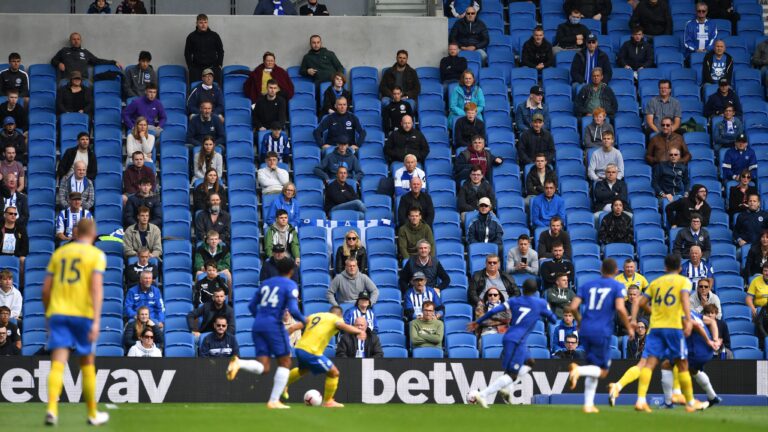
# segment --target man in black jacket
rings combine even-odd
[[[493,186],[483,177],[481,168],[474,166],[470,172],[469,180],[464,182],[459,191],[457,201],[457,207],[463,221],[467,212],[471,212],[477,209],[480,199],[484,198],[488,198],[492,208],[495,207],[496,198]]]
[[[533,114],[531,128],[522,133],[518,145],[518,157],[522,166],[524,166],[530,163],[534,163],[537,154],[544,154],[548,161],[555,161],[555,150],[554,141],[551,133],[543,128],[544,118],[542,114]]]
[[[378,336],[369,328],[365,317],[362,316],[355,319],[354,326],[358,329],[366,332],[366,336],[365,340],[361,340],[357,335],[346,333],[342,334],[336,348],[336,358],[383,358],[384,354]]]
[[[732,78],[734,63],[732,57],[726,51],[726,46],[723,40],[719,39],[715,41],[713,49],[706,54],[703,60],[702,69],[702,79],[703,83],[708,84],[718,83],[720,79],[727,78],[728,83],[733,83]]]
[[[484,305],[482,299],[486,291],[492,286],[499,290],[506,299],[520,295],[520,291],[512,277],[501,271],[501,261],[498,255],[494,254],[489,254],[486,258],[486,265],[484,269],[479,270],[472,275],[469,285],[468,298],[470,306],[476,307]]]
[[[396,53],[396,63],[382,74],[379,90],[382,97],[391,98],[394,87],[399,86],[402,90],[402,99],[417,99],[420,92],[420,81],[415,69],[408,64],[408,51],[401,49]]]
[[[299,12],[299,16],[329,16],[329,12],[326,5],[318,3],[318,0],[308,0],[307,4],[300,7]]]
[[[329,213],[334,210],[354,210],[363,213],[366,211],[366,207],[358,197],[357,192],[346,182],[348,173],[346,167],[341,166],[337,168],[336,176],[336,180],[327,184],[325,191],[324,203],[325,211]]]
[[[219,35],[208,27],[208,16],[204,14],[199,14],[196,18],[196,29],[187,36],[185,44],[184,55],[188,70],[188,76],[190,80],[195,80],[202,75],[203,70],[209,68],[213,71],[216,83],[222,84],[221,71],[224,54],[223,44]]]
[[[573,263],[564,257],[564,248],[562,242],[556,240],[552,245],[552,258],[549,260],[544,260],[540,265],[540,276],[543,282],[542,289],[546,290],[555,286],[556,276],[561,273],[568,275],[569,284],[573,285],[575,274]]]
[[[553,257],[553,250],[556,243],[560,243],[564,249],[564,256],[569,259],[572,257],[571,244],[569,234],[563,230],[563,221],[559,216],[555,216],[550,219],[549,230],[541,232],[541,233],[537,242],[537,253],[540,260]]]
[[[632,219],[629,215],[623,212],[623,204],[621,199],[616,198],[612,205],[612,212],[605,216],[601,222],[598,234],[598,242],[602,245],[613,243],[634,243],[634,235]]]
[[[413,127],[413,118],[407,115],[402,117],[400,127],[392,132],[387,139],[384,148],[384,152],[389,162],[404,160],[405,156],[409,154],[414,154],[419,162],[424,163],[429,153],[429,145],[423,133]]]
[[[469,102],[464,105],[465,116],[461,117],[455,122],[453,138],[454,138],[453,147],[455,149],[471,146],[472,138],[479,135],[485,137],[486,133],[485,125],[483,121],[477,117],[477,105],[473,102]]]
[[[152,188],[152,179],[145,177],[139,181],[139,189],[136,193],[129,196],[123,212],[123,220],[124,226],[136,224],[137,220],[138,209],[142,207],[147,207],[150,211],[150,223],[162,228],[162,208],[159,196],[153,193]]]
[[[603,26],[602,31],[605,35],[605,26],[612,11],[612,4],[610,0],[565,0],[563,3],[563,10],[566,15],[570,14],[571,10],[575,9],[579,11],[583,17],[601,21]]]
[[[213,301],[215,292],[221,288],[227,296],[229,292],[226,280],[219,276],[216,262],[212,261],[207,261],[205,265],[206,276],[196,282],[193,288],[193,304],[196,308],[202,304],[208,303]]]
[[[491,212],[491,202],[487,197],[479,198],[478,205],[478,217],[472,221],[467,229],[467,243],[495,243],[499,249],[499,253],[503,252],[502,238],[503,236],[503,229],[500,223],[495,220],[494,216]]]
[[[621,199],[626,209],[629,210],[628,191],[626,184],[623,179],[618,179],[618,168],[613,164],[607,164],[605,172],[605,178],[596,183],[593,188],[593,211],[597,212],[606,211],[610,211],[612,203],[616,199]]]
[[[425,240],[420,240],[416,246],[416,255],[410,257],[401,270],[399,276],[399,286],[402,292],[406,292],[414,274],[421,272],[425,276],[426,282],[426,286],[434,289],[438,293],[449,286],[451,281],[450,277],[442,265],[437,258],[432,256],[430,243]]]
[[[524,43],[520,59],[523,66],[527,67],[534,68],[540,71],[548,67],[553,67],[555,64],[555,58],[552,49],[552,44],[544,38],[544,31],[542,26],[536,26],[530,39]]]
[[[694,184],[688,196],[682,197],[666,206],[665,211],[666,217],[672,228],[679,227],[689,227],[693,213],[701,215],[701,221],[703,226],[708,226],[712,209],[706,200],[708,193],[707,188],[700,184]]]
[[[86,165],[86,177],[92,181],[95,180],[97,172],[97,162],[94,150],[90,144],[90,137],[88,132],[80,132],[77,137],[78,141],[76,146],[66,150],[61,157],[57,171],[57,178],[61,179],[68,176],[73,173],[73,165],[79,151],[87,160]]]
[[[391,92],[391,98],[389,103],[382,110],[384,130],[385,134],[389,134],[400,127],[403,117],[408,116],[413,117],[413,109],[410,103],[402,100],[403,90],[398,86],[394,86]]]
[[[265,260],[260,272],[259,280],[263,281],[272,277],[279,276],[280,274],[277,268],[277,262],[285,257],[286,257],[286,249],[284,244],[277,243],[272,246],[272,255]],[[291,279],[298,284],[299,282],[299,272],[294,260],[294,270],[292,274]]]
[[[102,59],[98,58],[89,51],[81,47],[81,35],[75,32],[71,34],[69,38],[70,46],[60,49],[52,59],[50,63],[57,71],[60,77],[68,77],[72,71],[79,71],[83,78],[88,78],[88,67],[94,65],[104,65],[102,64],[115,65],[122,70],[122,65],[114,60]]]
[[[423,181],[418,176],[414,176],[410,181],[411,191],[401,196],[398,208],[398,227],[408,223],[408,213],[411,208],[417,207],[421,209],[422,221],[431,227],[433,223],[435,214],[434,206],[431,197],[426,190],[423,190]]]
[[[267,93],[258,99],[252,112],[252,118],[253,128],[263,132],[276,121],[283,127],[287,120],[287,104],[285,98],[278,97],[279,87],[277,81],[270,79],[267,83]]]
[[[226,294],[222,287],[217,287],[213,293],[212,301],[205,303],[188,313],[187,320],[189,329],[195,337],[197,343],[201,333],[210,332],[214,330],[213,325],[217,317],[224,317],[228,324],[227,333],[234,335],[236,331],[234,309],[225,302]],[[198,326],[199,320],[202,316],[202,322]]]
[[[473,166],[479,166],[483,172],[485,179],[491,182],[493,177],[493,167],[503,164],[503,159],[494,155],[485,145],[485,138],[479,135],[472,138],[472,145],[457,156],[454,165],[454,178],[458,181],[468,179]]]
[[[608,83],[612,76],[612,69],[609,57],[606,53],[598,48],[598,40],[596,35],[590,33],[586,39],[586,47],[578,52],[575,56],[571,65],[570,74],[572,83],[584,83],[588,81],[587,77],[591,77],[591,72],[596,68],[602,68],[603,76],[602,82]]]
[[[650,68],[654,66],[654,55],[653,46],[644,38],[644,32],[642,27],[637,27],[633,29],[631,38],[621,46],[617,59],[617,66],[632,70],[636,72],[644,68]]]
[[[448,47],[448,56],[442,58],[440,62],[440,79],[442,83],[454,81],[458,81],[461,75],[467,68],[467,62],[466,58],[459,56],[459,45],[455,42],[451,42]]]
[[[577,8],[572,8],[567,20],[558,25],[556,35],[553,44],[554,44],[553,51],[555,54],[560,51],[565,50],[573,50],[582,49],[585,45],[586,39],[590,32],[585,25],[580,23],[582,16],[581,12]]]
[[[666,0],[641,0],[635,9],[629,21],[630,29],[641,25],[647,35],[653,36],[664,35],[673,35],[673,21],[670,8]]]
[[[449,41],[457,43],[461,50],[476,51],[480,53],[483,62],[487,60],[487,55],[484,50],[489,46],[489,35],[488,30],[485,24],[477,18],[477,11],[472,5],[466,9],[465,17],[456,21],[449,35]]]

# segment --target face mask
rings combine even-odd
[[[569,17],[569,19],[570,23],[575,25],[580,23],[581,18],[577,17]]]
[[[220,206],[218,205],[214,205],[216,206],[211,206],[210,211],[210,213],[214,214],[218,214],[220,211]]]

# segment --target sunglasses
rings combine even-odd
[[[668,123],[666,124],[662,124],[662,127],[671,127],[672,125],[673,124],[668,124]]]
[[[227,324],[216,324],[215,327],[220,328],[226,328],[227,326]]]
[[[357,237],[347,237],[346,240],[348,241],[352,240],[351,241],[357,240]]]
[[[591,44],[597,44],[597,41],[589,41],[586,43]]]
[[[490,207],[489,205],[485,204],[480,204],[479,207]]]
[[[17,213],[6,212],[7,215],[16,216],[19,214]]]
[[[152,335],[144,335],[143,338],[148,339],[154,339],[154,336]]]
[[[670,153],[669,155],[670,157],[673,156],[680,156],[680,153]]]
[[[751,178],[751,175],[749,174],[744,174],[746,175],[741,175],[741,178]]]
[[[498,265],[499,262],[497,261],[490,261],[486,263],[489,265]]]
[[[704,285],[700,284],[696,286],[699,288],[710,288],[709,285]]]
[[[490,293],[489,292],[488,297],[498,297],[501,296],[497,293]]]
[[[700,13],[707,13],[707,10],[698,10],[695,12]]]
[[[476,12],[466,12],[466,15],[471,16],[476,15]]]

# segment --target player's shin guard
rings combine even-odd
[[[494,381],[485,389],[480,392],[481,396],[484,398],[488,398],[492,394],[496,393],[501,389],[506,387],[512,384],[513,382],[512,378],[506,373]]]
[[[272,402],[279,402],[280,395],[281,395],[288,381],[288,377],[290,372],[288,368],[282,367],[278,367],[275,374],[274,379],[273,387],[271,393],[269,401]]]
[[[665,404],[669,405],[672,404],[673,384],[674,380],[673,375],[674,375],[672,370],[668,370],[662,369],[661,373],[662,377],[662,388],[664,394]]]
[[[51,369],[48,378],[48,412],[54,416],[58,416],[58,402],[63,386],[63,376],[65,364],[57,361],[51,361]]]
[[[687,404],[691,405],[694,401],[691,376],[689,371],[685,371],[679,372],[679,378],[682,392],[685,397]]]
[[[333,400],[338,387],[339,377],[326,377],[324,389],[323,402],[327,402]]]
[[[594,399],[599,379],[600,378],[594,377],[586,377],[585,380],[584,407],[594,407]]]
[[[602,370],[598,366],[588,365],[586,366],[578,366],[578,375],[584,377],[599,378]]]
[[[287,383],[289,386],[297,381],[301,378],[301,375],[298,368],[294,368],[292,369],[291,369],[289,374]]]
[[[715,399],[717,396],[716,392],[715,392],[708,376],[704,371],[700,371],[693,377],[696,381],[705,391],[707,395],[709,400]]]
[[[260,375],[264,372],[264,367],[262,363],[256,360],[247,360],[239,359],[239,363],[240,369],[254,374]]]
[[[620,379],[617,384],[618,384],[620,390],[622,389],[639,378],[641,369],[636,365],[629,368]]]
[[[645,367],[640,372],[639,380],[638,385],[638,399],[644,403],[650,383],[652,377],[653,371],[652,369]]]
[[[97,414],[96,387],[96,376],[95,365],[92,364],[88,365],[81,366],[83,397],[86,403],[87,413],[89,418],[96,418]]]

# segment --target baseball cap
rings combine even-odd
[[[272,252],[274,253],[285,252],[286,250],[285,245],[279,243],[272,245]]]
[[[728,79],[726,78],[722,78],[718,81],[719,85],[728,85],[729,83]]]
[[[80,71],[72,71],[70,74],[70,79],[73,79],[78,78],[82,79],[82,75]]]
[[[212,70],[213,69],[207,68],[203,70],[202,75],[202,76],[209,75],[214,75],[214,74]]]
[[[489,198],[487,197],[482,197],[478,202],[478,206],[483,205],[491,206],[491,202]]]
[[[370,300],[370,297],[367,292],[364,291],[358,294],[357,300],[365,299],[366,300]]]
[[[72,200],[82,200],[82,194],[79,192],[70,192],[69,195],[69,199]]]
[[[422,272],[415,272],[412,277],[411,280],[411,281],[418,280],[425,280],[426,278],[425,274]]]
[[[541,113],[537,113],[532,115],[532,121],[544,121],[544,117]]]
[[[737,142],[746,142],[748,141],[746,135],[742,133],[743,134],[738,135],[736,139]]]
[[[541,86],[535,85],[530,88],[530,94],[542,95],[544,94],[544,90]]]
[[[598,40],[595,34],[590,33],[587,37],[587,42],[593,41],[597,41]]]
[[[11,116],[6,116],[3,122],[4,127],[6,125],[14,124],[16,123],[14,118]]]

